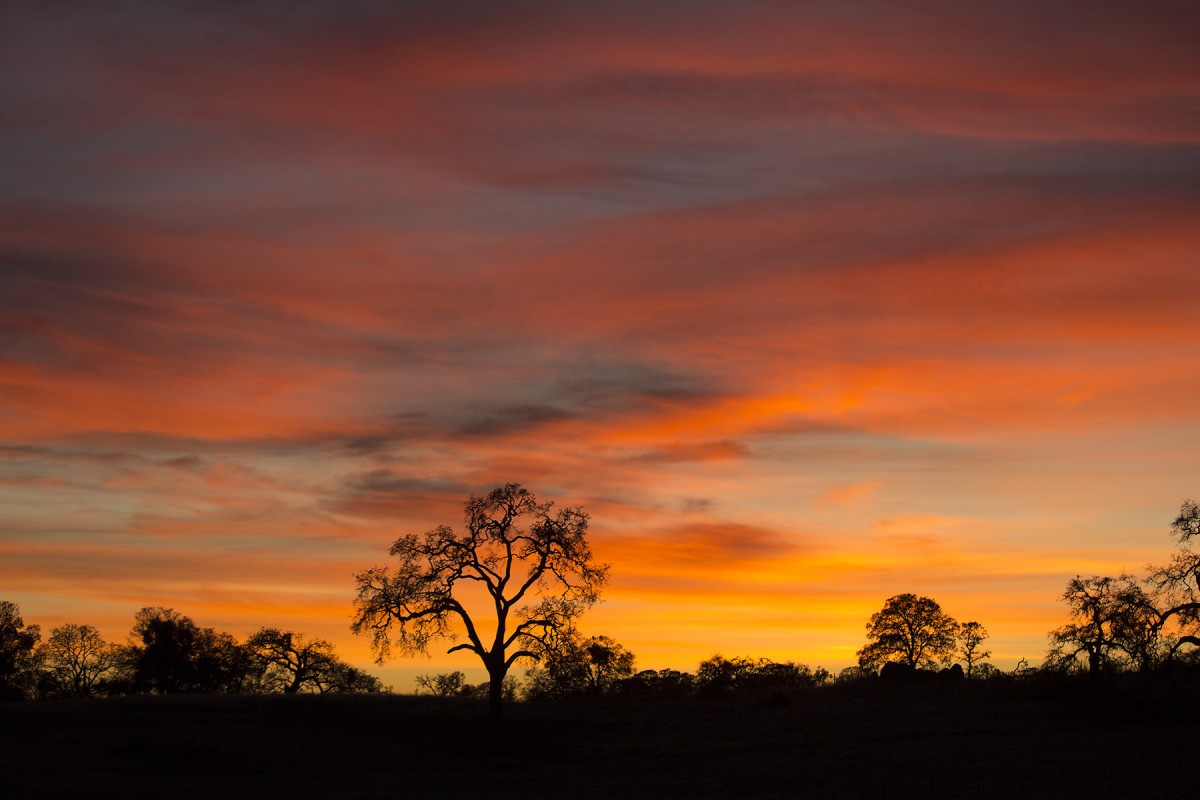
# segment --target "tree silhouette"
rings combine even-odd
[[[1156,592],[1159,610],[1155,628],[1156,633],[1169,635],[1165,659],[1173,658],[1183,645],[1200,646],[1200,553],[1195,552],[1190,545],[1194,536],[1200,541],[1200,505],[1190,500],[1185,500],[1171,528],[1172,533],[1178,540],[1178,548],[1167,564],[1152,567],[1148,582]]]
[[[860,666],[866,670],[874,671],[889,661],[898,661],[914,668],[931,667],[948,663],[953,656],[958,625],[955,620],[943,612],[938,603],[931,598],[905,593],[888,598],[882,610],[872,615],[866,626],[868,631],[868,642],[857,654]]]
[[[1046,658],[1046,666],[1052,669],[1077,669],[1085,657],[1088,671],[1092,675],[1133,666],[1144,670],[1155,664],[1160,654],[1157,624],[1159,616],[1142,588],[1132,576],[1123,574],[1116,578],[1106,576],[1076,577],[1069,581],[1061,599],[1068,605],[1071,622],[1050,633],[1051,647]]]
[[[249,672],[248,654],[229,634],[197,626],[193,620],[170,609],[159,607],[146,607],[137,612],[129,646],[125,648],[125,661],[134,690],[160,693],[195,692],[231,692],[240,690]]]
[[[0,700],[11,699],[22,699],[33,696],[36,690],[37,653],[36,648],[40,639],[40,625],[26,626],[17,605],[9,601],[0,601]]]
[[[775,662],[764,658],[754,659],[743,657],[728,658],[717,654],[699,664],[695,678],[696,689],[705,693],[719,693],[743,689],[754,689],[800,687],[811,688],[826,682],[830,677],[829,672],[819,666],[815,672],[806,665],[789,662]]]
[[[982,643],[987,639],[989,635],[985,627],[977,621],[971,621],[960,624],[957,633],[958,655],[966,667],[965,674],[968,679],[972,678],[975,665],[991,656],[991,651],[982,649]]]
[[[294,694],[305,688],[321,691],[323,681],[338,661],[331,643],[321,639],[308,640],[303,634],[271,628],[262,628],[247,639],[246,646],[262,676],[264,688]]]
[[[594,636],[583,641],[570,636],[556,643],[542,655],[542,666],[530,670],[525,674],[528,680],[527,695],[533,697],[560,697],[588,693],[600,694],[610,691],[618,681],[632,676],[635,656],[621,644],[606,636]]]
[[[444,524],[420,537],[413,535],[398,538],[389,551],[400,560],[395,569],[375,567],[355,575],[358,587],[352,631],[371,635],[378,661],[386,660],[393,649],[406,654],[427,652],[431,640],[457,638],[456,624],[463,627],[467,641],[451,646],[447,652],[462,650],[476,653],[489,673],[489,709],[494,720],[501,716],[504,680],[513,664],[522,658],[535,659],[548,642],[572,632],[575,618],[598,600],[598,592],[607,576],[608,565],[595,565],[586,538],[588,515],[579,508],[565,508],[552,515],[552,503],[539,503],[533,494],[517,484],[506,484],[481,497],[471,496],[465,503],[465,532],[460,534]],[[482,598],[472,596],[469,586],[483,589]],[[478,606],[468,606],[475,599],[481,600]]]
[[[466,688],[465,673],[458,671],[433,675],[426,674],[417,676],[415,680],[417,687],[425,689],[435,696],[448,697],[462,694]]]
[[[46,642],[40,648],[44,666],[51,673],[59,691],[79,697],[92,695],[101,681],[117,664],[120,654],[118,647],[106,642],[95,628],[89,625],[65,624],[51,630]]]
[[[380,679],[339,659],[330,666],[329,670],[316,678],[319,691],[323,692],[357,694],[377,694],[385,691],[384,687]],[[390,691],[390,686],[385,690]]]

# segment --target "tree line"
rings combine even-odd
[[[586,538],[589,516],[580,508],[555,509],[519,485],[510,483],[464,503],[465,530],[442,525],[423,535],[397,538],[389,552],[398,562],[359,572],[351,631],[370,637],[379,664],[394,654],[426,653],[434,641],[449,640],[448,652],[474,652],[490,680],[472,687],[461,672],[420,676],[417,687],[432,694],[485,697],[493,718],[499,718],[504,700],[566,697],[575,694],[716,692],[752,687],[809,687],[870,677],[909,678],[939,670],[948,680],[1004,677],[988,660],[987,630],[980,621],[956,622],[934,599],[906,592],[889,598],[867,623],[867,641],[857,654],[858,663],[835,676],[822,668],[763,659],[714,657],[700,664],[695,674],[671,670],[634,672],[635,656],[608,636],[583,637],[576,626],[581,614],[597,602],[610,567],[594,560]],[[147,692],[381,692],[379,680],[340,661],[327,641],[265,627],[241,643],[165,608],[145,608],[137,614],[127,645],[109,645],[89,626],[68,625],[53,629],[44,644],[37,625],[25,626],[14,603],[0,603],[0,698]],[[1200,533],[1200,507],[1189,499],[1170,528],[1178,547],[1166,564],[1149,566],[1146,577],[1075,576],[1062,596],[1071,619],[1052,633],[1042,671],[1097,674],[1133,670],[1144,672],[1200,663],[1200,557],[1191,546]],[[1023,659],[1009,676],[1035,673]],[[523,682],[513,671],[518,663],[526,666]]]
[[[264,627],[240,643],[230,634],[197,625],[192,619],[169,608],[147,607],[137,612],[126,643],[107,643],[94,626],[69,623],[51,629],[43,642],[39,624],[26,625],[15,602],[0,601],[0,700],[135,694],[344,692],[375,693],[385,691],[379,679],[343,661],[328,641],[281,629]]]
[[[577,618],[596,601],[610,567],[593,562],[585,537],[589,516],[579,508],[556,511],[517,484],[509,484],[465,503],[465,531],[459,532],[444,524],[420,537],[412,535],[397,539],[389,552],[399,560],[394,567],[374,567],[359,574],[353,631],[370,635],[379,662],[393,654],[425,653],[432,641],[456,638],[455,624],[464,628],[468,640],[448,649],[475,652],[490,673],[486,689],[493,718],[500,716],[501,702],[517,692],[509,669],[522,660],[535,664],[526,673],[526,697],[656,686],[676,689],[763,684],[774,680],[814,686],[831,680],[827,672],[793,664],[715,657],[691,675],[672,671],[632,674],[633,655],[603,636],[581,641],[576,628]],[[1191,548],[1192,536],[1200,536],[1200,507],[1186,500],[1171,528],[1180,545],[1167,564],[1152,568],[1145,579],[1076,576],[1064,594],[1072,622],[1050,633],[1051,645],[1043,669],[1051,671],[1146,669],[1197,662],[1200,642],[1200,557]],[[987,629],[980,621],[957,622],[931,598],[905,593],[893,596],[867,621],[867,642],[858,652],[858,665],[838,674],[841,681],[869,676],[906,677],[940,668],[951,679],[992,678],[1004,674],[988,662]],[[434,694],[470,693],[483,687],[467,687],[460,672],[424,677],[420,685]],[[464,605],[465,586],[483,587],[494,608],[494,630]],[[1035,672],[1023,658],[1010,675],[1029,676]]]

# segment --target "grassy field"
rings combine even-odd
[[[1195,791],[1198,691],[1192,684],[1094,690],[1084,685],[887,687],[872,685],[718,698],[597,698],[545,704],[512,704],[499,728],[488,724],[483,704],[410,696],[216,696],[138,697],[0,705],[0,764],[5,797],[326,798],[369,797],[925,797],[1187,797]]]

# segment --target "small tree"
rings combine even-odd
[[[954,619],[942,611],[939,604],[931,598],[905,593],[889,598],[881,611],[873,614],[867,624],[868,643],[857,653],[860,665],[864,670],[876,671],[887,661],[898,661],[914,668],[931,667],[947,664],[954,654],[958,625]]]
[[[26,626],[17,605],[9,601],[0,601],[0,700],[30,698],[36,693],[38,654],[36,649],[41,637],[39,625]]]
[[[506,484],[481,497],[471,496],[465,504],[466,530],[461,534],[443,525],[419,537],[413,534],[396,540],[389,553],[400,560],[394,570],[378,566],[359,573],[353,632],[371,635],[373,647],[380,663],[395,649],[406,654],[426,652],[432,640],[456,638],[455,624],[463,627],[467,640],[448,649],[475,652],[489,673],[489,711],[495,720],[501,716],[504,680],[513,664],[520,659],[535,659],[547,641],[572,632],[575,619],[596,602],[609,567],[594,563],[586,538],[588,515],[579,508],[566,508],[552,514],[552,503],[539,504],[533,494],[517,484]],[[478,606],[468,607],[472,600],[468,586],[482,588],[484,596]]]
[[[970,679],[973,675],[976,665],[991,656],[991,651],[982,649],[982,644],[989,636],[988,632],[982,624],[976,621],[971,621],[960,624],[957,633],[958,656],[965,666],[966,678]]]
[[[119,651],[117,647],[106,642],[95,628],[89,625],[66,624],[52,629],[47,640],[40,648],[44,666],[51,674],[59,692],[80,697],[92,695],[100,683],[118,663]]]

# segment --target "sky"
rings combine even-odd
[[[841,668],[854,662],[868,616],[902,591],[934,597],[951,616],[985,624],[997,666],[1039,660],[1066,611],[1058,598],[1071,576],[1140,571],[1172,550],[1168,527],[1184,498],[1200,498],[1200,13],[1195,2],[525,2],[17,2],[5,3],[0,43],[0,598],[18,602],[27,623],[88,623],[121,642],[141,606],[164,605],[239,637],[269,624],[328,638],[355,664],[370,666],[369,642],[349,634],[355,572],[383,562],[395,537],[461,522],[463,500],[509,481],[591,514],[590,542],[612,578],[581,630],[618,639],[647,667],[688,669],[717,652]],[[472,666],[472,656],[434,651],[371,670],[386,678]]]

